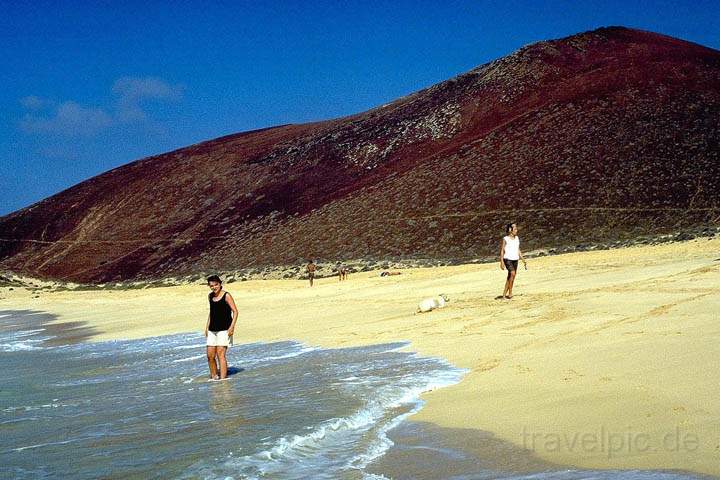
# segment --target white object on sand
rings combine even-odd
[[[420,313],[428,312],[434,309],[439,308],[443,308],[449,300],[448,296],[444,294],[441,294],[437,296],[424,299],[418,304],[418,308],[417,312]]]

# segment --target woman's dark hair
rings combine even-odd
[[[222,284],[222,281],[218,275],[212,275],[208,277],[207,280],[208,283],[212,282],[216,282]]]
[[[514,223],[510,223],[506,224],[505,229],[506,233],[510,233],[511,229],[512,231],[512,226],[516,224],[513,222]]]

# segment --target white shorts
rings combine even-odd
[[[226,346],[228,347],[232,345],[232,336],[228,336],[228,330],[213,332],[215,331],[208,331],[207,340],[207,346]]]

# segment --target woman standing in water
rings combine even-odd
[[[520,240],[517,235],[518,231],[516,223],[506,224],[506,234],[501,241],[500,258],[500,266],[502,270],[507,269],[508,273],[503,293],[503,297],[508,299],[512,298],[512,291],[515,277],[517,272],[518,260],[522,259],[526,270],[527,264],[520,249]]]
[[[210,309],[205,329],[205,334],[207,341],[207,357],[210,370],[211,380],[218,380],[227,378],[228,369],[226,355],[227,350],[232,343],[232,338],[238,314],[238,310],[230,293],[223,290],[221,279],[215,274],[206,279],[211,292],[208,297]]]

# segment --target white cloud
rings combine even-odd
[[[29,110],[39,110],[45,106],[46,102],[39,97],[34,95],[30,95],[19,99],[22,106]]]
[[[182,95],[182,87],[178,85],[170,85],[161,79],[154,77],[122,77],[115,82],[113,86],[113,92],[123,98],[141,99],[145,98],[154,99],[179,99]]]
[[[166,134],[166,127],[150,118],[143,108],[143,104],[148,101],[179,101],[182,97],[184,88],[180,85],[172,85],[157,77],[122,77],[115,81],[112,87],[115,107],[110,113],[101,107],[84,106],[74,101],[65,101],[51,110],[53,103],[34,95],[23,97],[19,101],[28,111],[18,125],[26,133],[41,134],[50,134],[68,137],[90,137],[116,125],[136,125],[155,135]]]
[[[183,88],[179,85],[171,85],[161,79],[154,77],[124,77],[117,80],[113,86],[113,92],[118,96],[117,101],[117,116],[120,121],[127,122],[141,122],[147,120],[147,115],[140,104],[146,100],[153,100],[176,101],[182,98]]]
[[[91,107],[85,107],[73,101],[66,101],[58,106],[50,117],[39,117],[27,114],[20,123],[20,128],[29,133],[41,133],[62,135],[70,137],[79,136],[91,136],[113,125],[113,118],[101,108]]]

